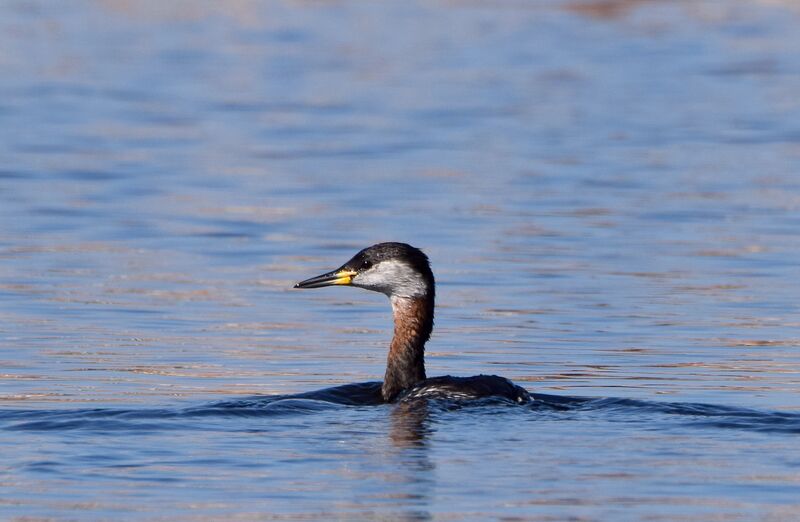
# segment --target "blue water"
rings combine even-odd
[[[0,3],[0,435],[0,518],[60,520],[373,520],[793,520],[800,517],[800,334],[800,97],[800,10],[790,1],[695,1],[571,0],[539,2],[145,2],[79,1]],[[500,401],[373,404],[374,384],[322,391],[381,378],[392,327],[385,297],[346,287],[295,292],[292,283],[334,268],[365,246],[388,240],[408,242],[427,251],[438,281],[436,326],[427,350],[428,375],[501,374],[534,392],[535,402],[521,406]]]

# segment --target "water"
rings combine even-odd
[[[800,514],[798,295],[800,244],[800,11],[791,1],[630,1],[301,3],[253,2],[106,2],[7,2],[0,5],[0,446],[0,518],[11,520],[206,520],[338,519],[477,520],[795,520]],[[404,241],[426,249],[438,280],[436,329],[427,350],[428,375],[498,373],[537,393],[537,402],[521,406],[500,402],[375,405],[333,393],[297,394],[381,378],[391,326],[386,298],[347,287],[295,292],[292,283],[338,266],[363,246],[384,240]]]

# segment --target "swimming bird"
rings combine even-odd
[[[386,402],[431,397],[450,399],[466,399],[499,396],[521,403],[531,400],[527,391],[503,377],[486,375],[470,377],[453,377],[449,376],[426,378],[424,362],[424,350],[433,328],[435,293],[435,282],[428,257],[420,250],[405,243],[387,242],[373,245],[362,250],[337,269],[295,284],[294,288],[309,289],[336,285],[352,286],[382,293],[388,296],[392,308],[394,323],[394,334],[389,347],[386,370],[381,389],[382,398]]]

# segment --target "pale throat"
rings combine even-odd
[[[426,297],[430,292],[428,283],[422,275],[405,262],[394,260],[387,260],[376,265],[371,269],[357,275],[352,279],[352,285],[385,294],[392,299],[397,298]]]

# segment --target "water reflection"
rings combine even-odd
[[[393,446],[399,449],[410,448],[426,448],[426,440],[432,432],[430,424],[430,414],[427,400],[422,399],[410,403],[404,402],[396,405],[391,411],[391,429],[389,435]]]
[[[430,455],[429,438],[433,433],[430,423],[430,413],[426,401],[420,401],[416,403],[399,404],[393,407],[390,414],[389,439],[392,449],[388,460],[395,469],[397,476],[392,487],[397,487],[398,491],[387,496],[409,506],[414,506],[412,510],[403,510],[398,519],[405,520],[429,520],[433,518],[428,508],[436,503],[431,490],[435,483],[436,466]]]

